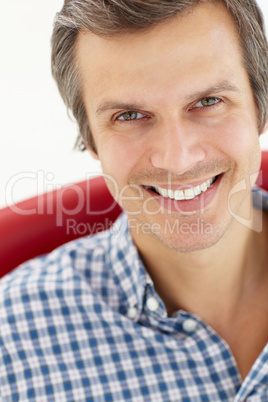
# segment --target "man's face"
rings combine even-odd
[[[80,33],[77,49],[78,64],[88,118],[104,173],[111,176],[114,181],[106,180],[111,192],[128,214],[135,242],[148,241],[160,242],[170,248],[185,252],[209,247],[220,239],[229,227],[235,224],[229,210],[238,215],[246,213],[250,204],[248,195],[251,189],[233,195],[228,206],[228,196],[235,185],[245,178],[248,185],[250,176],[259,170],[260,154],[257,125],[257,114],[248,76],[244,67],[237,31],[231,16],[222,4],[203,3],[191,12],[146,31],[107,38],[102,38],[89,33]]]

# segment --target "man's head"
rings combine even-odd
[[[188,0],[188,7],[176,15],[169,16],[145,28],[135,29],[128,23],[123,31],[118,29],[119,19],[125,21],[125,13],[114,23],[110,24],[110,33],[90,29],[80,24],[79,34],[76,28],[69,30],[71,36],[75,30],[75,52],[64,45],[58,48],[61,54],[71,53],[74,57],[73,77],[66,84],[77,83],[73,87],[75,96],[67,99],[73,99],[73,111],[78,120],[80,111],[82,118],[80,126],[90,127],[95,144],[84,137],[85,143],[95,147],[92,152],[101,162],[108,186],[112,194],[128,215],[133,237],[140,249],[146,244],[147,248],[164,246],[179,251],[192,251],[206,248],[218,242],[230,226],[235,228],[233,216],[246,216],[250,210],[250,185],[243,186],[246,191],[232,191],[239,184],[248,184],[253,174],[258,171],[260,164],[259,134],[265,122],[266,109],[265,50],[263,56],[261,70],[258,63],[258,74],[249,74],[241,44],[242,25],[238,31],[235,19],[222,1],[201,1],[190,8]],[[254,89],[254,82],[263,82],[263,109]],[[67,73],[70,66],[66,61],[54,71],[59,75]],[[150,229],[151,236],[145,236],[140,227]],[[139,2],[140,6],[151,6],[153,2]],[[136,16],[143,15],[141,8],[136,8]],[[251,6],[247,3],[243,3],[249,11]],[[160,2],[167,7],[171,2]],[[109,2],[111,11],[115,2]],[[263,110],[261,119],[259,110]],[[79,2],[80,7],[86,3]]]
[[[80,84],[76,58],[76,45],[79,32],[88,31],[103,37],[111,37],[133,32],[143,31],[170,20],[179,14],[184,14],[191,11],[194,7],[203,2],[216,2],[220,0],[90,0],[66,0],[62,10],[57,14],[52,39],[52,71],[58,85],[61,94],[67,106],[72,112],[78,123],[80,134],[76,144],[82,149],[84,144],[96,151],[83,100],[83,91]],[[264,126],[267,114],[268,82],[268,49],[264,32],[262,15],[254,0],[222,0],[233,16],[239,33],[245,67],[248,73],[253,93],[258,109],[258,122],[260,133]]]

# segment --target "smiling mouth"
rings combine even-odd
[[[172,199],[180,201],[184,201],[193,199],[198,196],[202,193],[205,193],[215,182],[218,178],[220,176],[216,176],[194,187],[190,187],[182,190],[173,190],[154,186],[147,186],[147,188],[162,196],[166,198]]]

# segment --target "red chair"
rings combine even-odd
[[[51,192],[28,199],[12,206],[0,210],[0,277],[6,274],[21,263],[39,255],[47,253],[60,245],[79,237],[97,232],[109,228],[121,212],[121,209],[112,197],[102,177],[98,177],[90,180],[67,186]]]
[[[102,177],[93,179],[65,187],[27,200],[0,210],[0,277],[12,270],[21,263],[39,255],[47,253],[60,245],[79,237],[106,229],[111,225],[121,212],[121,209],[111,196]],[[268,151],[263,151],[262,156],[261,172],[257,182],[262,188],[268,190],[268,168]]]

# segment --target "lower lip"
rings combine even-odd
[[[161,206],[167,210],[170,210],[174,212],[182,212],[186,213],[189,212],[193,212],[202,210],[208,206],[212,201],[216,195],[217,191],[222,179],[223,174],[221,174],[209,189],[192,199],[188,200],[176,200],[164,197],[160,195],[149,189],[146,190]]]

